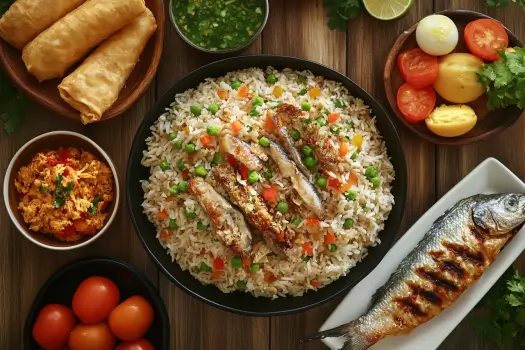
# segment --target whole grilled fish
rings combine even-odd
[[[312,335],[301,341],[343,336],[347,339],[341,350],[365,350],[386,336],[406,334],[420,325],[432,319],[459,298],[464,291],[478,279],[525,220],[525,194],[496,194],[494,195],[477,195],[463,199],[457,203],[436,220],[417,246],[400,264],[383,287],[378,290],[372,299],[371,308],[363,315],[350,323]]]

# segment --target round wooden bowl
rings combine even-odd
[[[384,82],[386,94],[390,105],[398,119],[409,129],[421,137],[436,144],[451,145],[463,145],[477,142],[506,129],[516,122],[521,115],[523,111],[516,107],[510,107],[489,111],[487,107],[487,100],[485,95],[469,104],[476,112],[478,119],[476,126],[466,134],[452,138],[441,137],[431,132],[423,122],[413,124],[408,122],[398,108],[396,98],[399,87],[405,83],[397,67],[397,57],[401,52],[418,47],[415,35],[417,23],[401,34],[390,51],[386,63],[384,73]],[[469,52],[463,39],[464,29],[469,22],[483,18],[494,19],[486,15],[477,12],[465,10],[447,10],[437,13],[451,18],[457,26],[459,31],[459,42],[454,52]],[[505,27],[508,34],[510,47],[523,46],[519,39],[509,30]],[[446,101],[437,94],[436,107],[445,104],[454,104]]]
[[[163,0],[146,0],[146,4],[156,18],[157,29],[148,42],[138,62],[113,106],[104,114],[99,122],[110,120],[122,114],[128,109],[139,99],[149,86],[156,73],[162,52],[163,47],[165,16]],[[62,99],[58,90],[58,86],[62,80],[61,78],[53,79],[40,83],[27,70],[20,54],[22,53],[0,38],[0,64],[17,89],[42,106],[66,118],[81,122],[80,112],[73,108]],[[64,77],[70,73],[79,65],[77,64],[66,73]]]

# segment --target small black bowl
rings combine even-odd
[[[298,58],[272,55],[253,55],[225,59],[204,66],[190,73],[173,85],[146,115],[135,136],[128,160],[126,180],[127,205],[136,231],[147,252],[163,273],[176,285],[193,296],[213,306],[235,313],[252,316],[274,316],[295,313],[318,306],[347,291],[354,286],[376,267],[392,246],[402,219],[406,200],[408,176],[404,152],[400,139],[391,118],[377,101],[353,81],[335,70],[314,62]],[[224,293],[212,285],[203,285],[187,271],[183,271],[177,263],[172,262],[171,257],[161,245],[156,237],[156,229],[143,212],[142,205],[144,194],[139,181],[149,179],[149,169],[141,165],[143,151],[147,149],[146,139],[151,133],[150,128],[159,117],[171,104],[176,94],[195,87],[207,78],[217,78],[229,72],[254,67],[266,69],[269,65],[280,70],[288,68],[300,71],[309,70],[314,74],[330,80],[341,82],[353,96],[361,99],[373,110],[378,128],[386,144],[396,175],[392,190],[395,204],[385,225],[385,229],[380,233],[381,244],[369,250],[369,254],[343,277],[317,291],[309,291],[300,297],[284,297],[273,300],[268,298],[255,298],[250,294],[242,292]]]
[[[168,350],[170,345],[170,329],[168,313],[164,304],[154,285],[142,274],[132,266],[124,262],[104,257],[97,257],[77,260],[66,265],[53,274],[42,286],[33,303],[27,316],[24,328],[24,346],[25,350],[41,349],[32,337],[32,328],[41,309],[48,304],[59,304],[70,307],[74,293],[83,280],[92,276],[101,276],[106,277],[114,281],[120,291],[121,302],[134,295],[139,295],[143,297],[152,305],[155,315],[154,321],[144,337],[158,350]]]

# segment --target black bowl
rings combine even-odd
[[[48,304],[59,304],[70,307],[75,290],[84,279],[93,276],[101,276],[106,277],[114,281],[120,291],[121,302],[134,295],[139,295],[145,298],[152,306],[155,313],[155,318],[150,328],[144,337],[158,350],[168,350],[170,346],[170,330],[169,319],[165,305],[153,284],[142,274],[132,266],[124,262],[108,258],[101,257],[99,258],[90,258],[77,260],[66,265],[53,274],[42,286],[33,303],[26,319],[24,330],[24,346],[25,350],[41,349],[32,337],[32,328],[41,309]]]
[[[296,58],[270,55],[255,55],[230,58],[212,63],[195,70],[180,80],[168,90],[149,112],[141,124],[135,136],[128,161],[127,172],[127,203],[136,232],[149,255],[169,279],[183,290],[213,306],[236,313],[253,316],[266,316],[290,314],[318,306],[343,293],[355,285],[375,268],[392,246],[403,215],[407,189],[407,172],[404,152],[397,132],[390,118],[378,102],[350,79],[332,69],[314,62]],[[264,298],[256,298],[245,292],[224,293],[212,285],[204,286],[176,263],[172,262],[171,258],[157,240],[155,227],[142,212],[143,193],[139,181],[148,179],[150,170],[140,164],[146,145],[145,140],[150,134],[150,128],[170,104],[176,94],[195,87],[206,78],[215,78],[224,75],[228,72],[253,67],[265,68],[271,66],[277,69],[291,68],[297,70],[310,70],[316,75],[342,83],[353,96],[360,98],[373,110],[377,118],[377,125],[386,143],[396,174],[393,190],[395,205],[386,224],[385,230],[381,234],[381,245],[371,249],[368,256],[344,277],[317,291],[309,291],[300,297],[289,297],[272,300]]]

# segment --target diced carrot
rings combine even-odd
[[[319,281],[315,280],[313,280],[312,282],[311,280],[311,284],[314,288],[318,289],[316,288],[319,288],[320,284]]]
[[[278,191],[277,185],[273,184],[268,188],[264,188],[262,194],[264,199],[268,201],[273,201],[277,199]]]
[[[213,268],[216,270],[224,270],[224,265],[225,267],[224,261],[220,258],[215,258],[213,262]]]
[[[350,179],[344,184],[338,188],[338,192],[340,193],[344,193],[350,189],[353,185],[357,184],[358,178],[356,174],[352,172],[350,174]]]
[[[167,241],[170,237],[170,235],[167,230],[163,230],[159,236],[160,240],[163,241]]]
[[[223,271],[217,270],[212,273],[211,278],[213,280],[217,280],[221,278],[223,273]]]
[[[246,98],[248,97],[248,90],[249,92],[248,86],[244,85],[243,85],[238,89],[237,93],[237,97]]]
[[[228,91],[226,90],[220,89],[217,91],[217,95],[223,100],[226,100],[228,97]]]
[[[280,231],[278,236],[278,240],[281,242],[284,241],[285,237],[285,233],[284,231]]]
[[[189,169],[186,169],[182,171],[181,174],[182,178],[185,180],[189,179]]]
[[[209,135],[204,135],[200,137],[200,141],[205,147],[209,147],[209,146],[213,145],[213,137]]]
[[[328,114],[327,118],[329,123],[334,123],[338,120],[339,116],[339,114],[337,113],[330,113],[332,114]]]
[[[235,121],[231,123],[231,127],[233,132],[236,133],[240,132],[243,128],[244,127],[242,123],[239,121]]]
[[[235,168],[236,166],[237,168],[237,162],[234,156],[230,154],[227,154],[227,160],[230,165]]]
[[[251,264],[251,258],[248,256],[243,256],[242,259],[242,265],[245,267],[249,267]]]
[[[247,180],[248,176],[248,172],[249,172],[248,168],[243,164],[241,164],[239,168],[240,173],[243,180]]]
[[[306,220],[306,225],[309,226],[316,227],[320,226],[320,220],[314,217],[311,217]]]
[[[303,249],[303,253],[308,256],[313,256],[313,248],[310,242],[305,242],[302,247]]]
[[[340,148],[339,153],[341,157],[344,157],[347,153],[348,155],[349,150],[349,146],[347,142],[341,142],[340,144]]]
[[[359,149],[361,149],[363,140],[362,134],[355,134],[352,141],[355,146]]]
[[[328,182],[328,186],[335,188],[339,188],[339,187],[341,184],[339,180],[335,178],[329,178]]]
[[[282,87],[278,86],[276,86],[273,91],[273,95],[277,98],[279,98],[283,95],[284,91]]]
[[[325,242],[324,240],[325,245],[334,244],[336,240],[336,238],[334,234],[330,232],[325,235]]]
[[[270,115],[270,112],[267,112],[265,122],[265,129],[270,132],[275,128],[275,125],[273,120]]]
[[[169,216],[169,215],[167,211],[165,210],[163,210],[157,213],[157,218],[160,220],[164,220],[170,217]]]
[[[264,281],[267,283],[272,283],[276,281],[277,281],[277,277],[270,271],[266,271],[264,274]]]
[[[316,98],[321,96],[321,89],[318,87],[314,87],[309,90],[309,96],[312,98]]]

